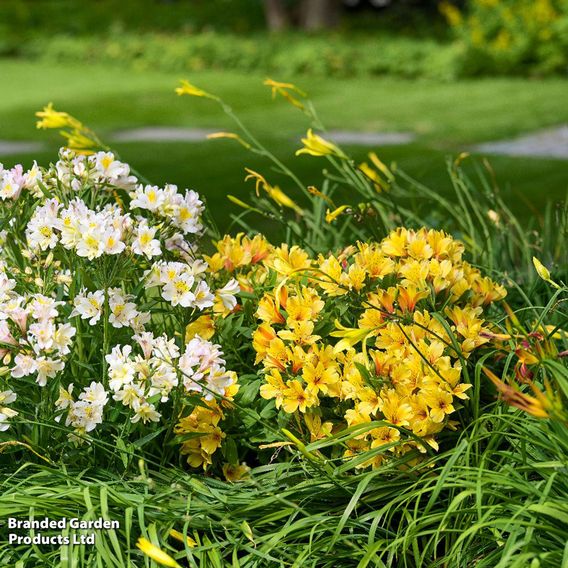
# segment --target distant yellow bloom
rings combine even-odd
[[[386,185],[378,173],[365,162],[362,162],[358,167],[361,172],[368,178],[372,181],[377,191],[380,192],[384,189],[388,189]]]
[[[483,367],[484,373],[493,383],[502,396],[504,401],[510,405],[520,409],[537,418],[546,419],[551,417],[549,411],[554,403],[541,392],[537,389],[533,382],[531,385],[532,389],[536,396],[535,398],[522,392],[515,386],[506,384],[487,368]]]
[[[264,189],[269,185],[265,178],[260,174],[249,168],[245,168],[245,171],[249,174],[245,178],[245,182],[251,179],[255,180],[255,191],[258,198],[260,196],[259,187]]]
[[[389,181],[394,181],[394,175],[390,169],[380,160],[375,152],[369,152],[368,156],[373,165],[381,172],[386,176]]]
[[[460,25],[463,19],[460,10],[456,6],[446,1],[444,1],[439,4],[439,10],[446,19],[450,25],[450,26],[454,27]]]
[[[62,131],[61,135],[67,139],[66,147],[79,153],[89,154],[100,147],[100,143],[94,137],[90,137],[87,131],[74,130],[71,132]]]
[[[173,538],[183,543],[187,544],[188,547],[192,548],[196,546],[197,546],[197,542],[192,538],[188,536],[186,536],[182,533],[174,529],[169,530],[169,535]]]
[[[181,86],[176,88],[175,91],[178,95],[185,95],[208,98],[216,100],[219,98],[201,89],[190,83],[186,80],[181,80]]]
[[[348,158],[336,145],[328,141],[316,134],[314,134],[312,129],[308,129],[306,138],[302,138],[302,142],[305,146],[297,151],[296,150],[296,155],[307,154],[315,156],[321,156],[332,155],[344,159]]]
[[[147,556],[159,564],[172,568],[181,568],[179,564],[168,554],[142,536],[140,537],[137,543],[137,547]]]
[[[80,129],[84,127],[77,119],[65,112],[60,112],[55,110],[52,103],[50,103],[42,109],[44,110],[34,113],[40,120],[36,124],[37,129],[45,129],[64,128],[69,127],[75,129]]]
[[[308,186],[308,189],[307,187],[309,193],[318,197],[322,199],[327,202],[330,206],[334,208],[336,207],[334,203],[330,198],[330,197],[326,195],[319,190],[314,186]]]
[[[238,134],[230,132],[216,132],[207,135],[207,139],[232,139],[238,142],[247,149],[251,148],[250,144],[249,144],[238,135]]]
[[[303,215],[303,210],[290,198],[277,186],[271,186],[262,175],[249,168],[245,168],[245,170],[248,174],[245,178],[245,182],[251,179],[255,181],[255,191],[257,196],[260,196],[259,189],[262,188],[267,192],[270,198],[280,205],[294,210],[299,215]]]
[[[552,285],[554,287],[559,289],[561,287],[551,279],[551,275],[549,271],[542,263],[537,257],[533,257],[533,264],[540,278]]]
[[[227,197],[231,202],[245,209],[254,210],[254,208],[243,201],[234,196],[229,194]]]
[[[326,223],[331,223],[340,216],[343,212],[349,208],[350,207],[346,205],[342,205],[338,207],[333,211],[330,211],[328,208],[325,218]]]
[[[268,78],[264,81],[264,85],[271,87],[272,93],[272,97],[275,98],[276,94],[280,94],[284,98],[293,105],[302,110],[305,108],[304,104],[290,93],[291,91],[299,95],[304,99],[307,95],[292,83],[285,83],[272,80]]]
[[[268,186],[266,189],[270,197],[278,204],[288,208],[292,209],[299,215],[303,215],[304,213],[302,209],[277,186]]]

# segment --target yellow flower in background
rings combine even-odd
[[[211,133],[207,135],[207,139],[230,139],[235,140],[247,149],[251,149],[251,145],[241,138],[238,134],[230,132],[214,132],[216,133]]]
[[[334,144],[328,141],[316,134],[314,134],[312,129],[309,129],[306,137],[301,140],[304,145],[304,147],[296,151],[296,155],[307,154],[314,156],[326,156],[330,155],[347,160],[347,156]]]
[[[83,127],[82,123],[66,112],[55,111],[51,102],[41,110],[35,113],[36,117],[41,119],[36,124],[37,129],[46,129],[65,128],[82,129]]]
[[[291,94],[292,92],[305,99],[307,95],[295,85],[291,83],[286,83],[280,82],[267,78],[263,84],[271,88],[272,92],[272,97],[275,98],[277,93],[279,94],[294,106],[304,111],[305,106],[300,100]]]
[[[506,403],[520,409],[537,418],[543,419],[547,419],[551,417],[550,410],[555,406],[559,405],[547,382],[548,399],[532,382],[531,387],[536,397],[533,397],[520,391],[516,385],[509,385],[500,379],[491,371],[483,366],[483,371],[496,387]]]
[[[299,215],[303,215],[304,213],[302,209],[277,186],[271,186],[263,175],[249,168],[244,168],[248,175],[245,178],[245,182],[249,180],[255,180],[255,191],[257,196],[260,196],[260,188],[266,191],[270,198],[280,205],[294,210]]]
[[[249,168],[244,168],[248,175],[245,178],[245,182],[251,179],[255,181],[255,191],[258,198],[260,195],[260,189],[266,189],[269,185],[266,179],[259,173]]]
[[[137,542],[137,547],[147,556],[159,564],[171,568],[182,568],[171,556],[142,536]]]
[[[462,15],[459,9],[454,5],[446,1],[444,1],[439,4],[438,8],[441,14],[445,17],[449,24],[453,27],[460,25],[463,19]]]
[[[215,100],[219,98],[201,89],[190,83],[186,80],[181,80],[181,86],[175,89],[176,94],[181,95],[179,96],[186,95],[200,97],[209,98]]]
[[[550,284],[554,287],[558,289],[561,287],[551,279],[551,275],[549,270],[545,267],[539,259],[534,256],[532,260],[535,268],[540,278]]]
[[[343,212],[349,209],[349,205],[342,205],[338,207],[333,211],[327,210],[325,218],[326,223],[331,223],[337,219]]]
[[[304,211],[289,197],[277,186],[269,186],[265,188],[270,198],[274,200],[278,204],[291,209],[295,211],[300,216],[304,215]]]
[[[70,132],[61,131],[61,135],[67,139],[66,147],[79,153],[87,154],[94,153],[94,151],[100,147],[100,143],[94,138],[89,136],[89,132],[82,130],[74,130]]]
[[[392,171],[380,160],[375,152],[369,152],[368,156],[371,162],[378,170],[384,174],[389,181],[394,181],[394,175]]]
[[[41,119],[36,124],[37,129],[61,129],[60,133],[66,140],[66,147],[80,154],[91,154],[95,151],[101,149],[106,149],[94,132],[68,113],[57,111],[53,108],[53,104],[49,103],[42,111],[36,112],[36,116]]]

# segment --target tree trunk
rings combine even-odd
[[[290,23],[289,16],[286,9],[285,0],[264,0],[266,20],[269,30],[274,31],[278,31],[288,28]]]
[[[339,23],[340,15],[340,0],[303,0],[301,7],[301,23],[303,28],[307,30],[316,30],[333,27]]]

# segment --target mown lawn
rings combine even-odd
[[[310,93],[323,121],[328,127],[366,131],[414,131],[418,138],[410,145],[374,148],[386,161],[396,161],[399,167],[442,192],[450,190],[444,166],[446,157],[468,149],[473,143],[510,137],[544,127],[568,122],[568,81],[560,79],[533,80],[500,78],[446,83],[385,78],[342,80],[277,77],[283,80],[293,80]],[[49,150],[39,155],[2,156],[1,161],[8,165],[15,161],[30,163],[34,157],[44,162],[51,160],[60,141],[56,134],[35,131],[33,112],[49,101],[75,115],[98,131],[104,137],[114,130],[141,126],[164,125],[232,129],[233,125],[211,101],[176,96],[172,91],[181,77],[173,74],[131,71],[100,66],[81,67],[69,65],[49,66],[31,62],[3,60],[0,64],[4,87],[0,102],[0,139],[49,141]],[[235,143],[228,141],[204,141],[195,143],[119,143],[115,145],[121,156],[153,182],[160,183],[167,181],[194,188],[206,195],[213,212],[222,226],[226,228],[229,218],[225,194],[248,198],[251,188],[243,183],[243,167],[247,165],[269,174],[268,166]],[[260,76],[244,76],[229,72],[205,71],[190,76],[191,81],[208,90],[221,95],[238,113],[247,125],[287,163],[293,160],[295,169],[307,183],[320,184],[322,161],[305,157],[292,159],[307,124],[305,117],[280,99],[273,101]],[[526,218],[543,210],[545,202],[564,197],[568,188],[565,160],[491,157],[497,180],[516,211]],[[370,148],[349,147],[358,159]]]

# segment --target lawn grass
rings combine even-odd
[[[445,158],[468,149],[473,143],[510,137],[548,126],[568,122],[568,108],[564,103],[568,94],[568,81],[560,79],[533,80],[501,78],[442,83],[423,80],[413,81],[391,78],[327,79],[310,82],[304,77],[297,82],[309,92],[323,121],[328,127],[366,131],[413,131],[418,135],[414,144],[376,148],[385,161],[395,161],[403,170],[445,194],[451,187],[445,171]],[[42,133],[35,130],[33,113],[49,101],[77,116],[104,136],[115,130],[140,126],[167,125],[229,129],[233,126],[212,101],[175,96],[172,91],[180,77],[168,73],[119,69],[94,65],[87,68],[73,65],[48,66],[38,63],[3,59],[0,63],[0,74],[9,86],[0,99],[0,139],[49,141],[49,150],[38,156],[24,155],[6,156],[1,159],[6,165],[18,160],[29,164],[34,157],[44,163],[53,159],[60,140],[55,133]],[[206,195],[219,224],[226,229],[229,218],[225,194],[249,197],[251,188],[243,184],[244,165],[270,173],[262,161],[234,143],[225,141],[205,141],[201,143],[123,143],[115,145],[120,154],[149,179],[157,183],[170,182],[193,188]],[[293,154],[307,125],[305,117],[280,99],[273,101],[260,76],[244,76],[232,72],[202,71],[189,78],[196,84],[223,97],[251,129],[287,163],[293,162],[294,168],[307,183],[319,185],[322,161],[305,157],[293,160]],[[516,212],[526,219],[542,211],[547,201],[563,197],[568,187],[565,160],[492,157],[491,161],[498,181]],[[367,148],[352,147],[355,158],[363,158]]]

